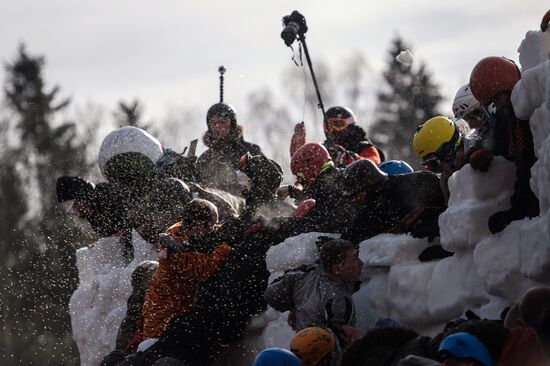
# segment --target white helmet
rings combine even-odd
[[[452,109],[454,114],[456,118],[463,118],[466,114],[479,107],[480,105],[479,103],[473,95],[471,90],[469,84],[465,84],[457,92],[454,99]]]

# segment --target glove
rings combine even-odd
[[[186,249],[186,242],[183,243],[179,243],[173,238],[169,235],[164,233],[160,233],[162,234],[159,234],[159,241],[161,246],[166,249],[168,253],[175,253],[180,252]]]
[[[492,152],[486,149],[479,149],[471,154],[469,161],[470,164],[473,169],[483,172],[487,172],[493,159],[493,155]]]
[[[126,354],[123,351],[119,350],[114,350],[106,356],[104,358],[100,364],[100,366],[113,366],[117,365],[122,362],[126,358]]]

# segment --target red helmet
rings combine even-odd
[[[472,70],[470,78],[470,87],[474,96],[480,103],[485,104],[489,103],[499,92],[511,92],[515,84],[520,80],[521,74],[519,69],[513,61],[504,57],[491,56],[480,60]]]
[[[298,177],[299,181],[307,185],[310,182],[316,179],[321,172],[326,163],[332,161],[329,153],[325,147],[318,143],[307,143],[299,148],[293,155],[291,159],[291,170],[294,175]]]

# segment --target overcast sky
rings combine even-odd
[[[169,105],[195,106],[205,111],[218,99],[218,64],[227,65],[226,98],[238,107],[252,90],[265,86],[275,89],[280,88],[282,71],[290,65],[290,53],[280,38],[281,17],[296,9],[305,14],[309,28],[307,40],[313,60],[323,59],[332,64],[351,52],[362,52],[373,69],[380,72],[384,67],[391,38],[398,33],[413,45],[415,58],[425,61],[446,97],[452,99],[457,88],[467,81],[473,65],[484,56],[501,55],[517,60],[517,49],[527,30],[537,29],[543,14],[548,10],[548,2],[541,0],[425,0],[407,1],[387,0],[327,1],[323,0],[295,1],[236,0],[226,1],[191,0],[110,0],[3,0],[0,5],[0,58],[4,63],[14,58],[18,42],[24,41],[32,54],[43,54],[47,60],[46,76],[49,85],[60,84],[63,95],[72,97],[75,105],[82,105],[89,100],[114,110],[117,100],[138,98],[145,103],[147,118],[160,118]],[[0,80],[5,76],[2,68]]]

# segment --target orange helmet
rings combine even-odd
[[[333,350],[335,343],[334,337],[325,329],[318,327],[309,327],[311,328],[306,328],[297,333],[292,339],[290,345],[291,350],[300,360],[303,366],[315,366],[328,354]]]
[[[325,147],[318,143],[307,143],[299,148],[293,155],[291,159],[291,171],[298,178],[300,182],[306,185],[315,180],[327,165],[327,163],[332,161],[329,153]]]
[[[478,62],[473,69],[470,76],[470,87],[474,96],[480,103],[485,104],[489,103],[498,93],[505,92],[511,92],[514,86],[520,79],[521,73],[518,67],[512,60],[502,57],[491,56],[483,59]]]

